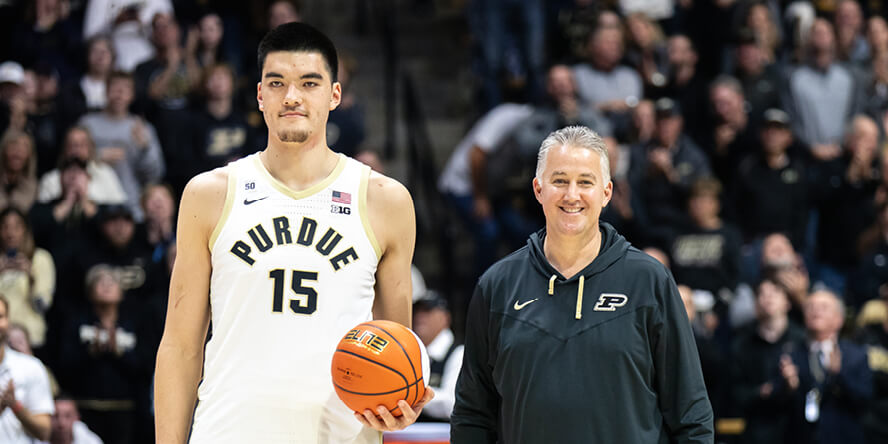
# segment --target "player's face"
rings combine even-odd
[[[337,107],[341,98],[341,88],[338,82],[332,83],[331,74],[322,55],[316,52],[302,52],[281,51],[269,53],[266,58],[261,81],[258,86],[257,98],[269,130],[269,136],[286,143],[303,143],[313,137],[325,137],[327,119],[329,112]]]
[[[589,149],[562,146],[554,147],[548,152],[544,170],[540,178],[534,178],[533,183],[535,195],[543,208],[549,233],[557,232],[564,235],[581,235],[588,234],[593,230],[597,231],[600,213],[610,200],[612,191],[612,183],[604,181],[599,154]]]

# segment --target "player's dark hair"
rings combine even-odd
[[[258,52],[258,65],[261,73],[264,67],[265,59],[270,52],[281,51],[306,52],[318,52],[324,58],[331,76],[332,82],[336,82],[338,74],[338,60],[336,48],[330,39],[324,34],[312,26],[299,22],[291,22],[280,25],[268,32],[263,38],[259,45]]]

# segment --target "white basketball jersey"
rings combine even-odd
[[[380,251],[369,224],[366,197],[370,168],[341,154],[335,170],[326,179],[304,191],[295,192],[271,176],[261,162],[258,153],[229,164],[228,194],[222,216],[210,239],[212,270],[210,293],[212,336],[206,347],[203,379],[200,385],[190,443],[336,443],[381,443],[381,433],[362,426],[335,394],[331,379],[331,359],[338,342],[352,326],[372,318],[375,277]]]

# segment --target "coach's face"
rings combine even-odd
[[[586,235],[598,230],[598,222],[600,214],[611,198],[612,183],[604,181],[600,155],[593,150],[562,145],[551,149],[547,154],[545,168],[540,177],[533,180],[534,192],[543,209],[546,218],[547,232],[568,235]]]
[[[269,137],[276,138],[281,142],[302,143],[313,137],[324,137],[329,112],[339,105],[341,97],[341,85],[331,81],[331,73],[322,55],[316,52],[277,51],[268,54],[263,69],[262,78],[257,88],[257,99],[269,130]]]

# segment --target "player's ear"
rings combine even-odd
[[[257,82],[257,98],[258,106],[260,111],[264,111],[263,101],[262,94],[261,86],[261,82]]]
[[[610,201],[612,197],[613,189],[613,182],[609,181],[606,185],[603,191],[604,191],[604,199],[602,204],[602,208],[606,207]]]
[[[535,195],[537,200],[542,204],[542,202],[541,191],[542,191],[540,182],[538,178],[534,176],[532,183],[534,194]]]
[[[341,84],[338,82],[334,82],[332,85],[332,91],[329,110],[331,111],[337,108],[341,102],[342,90]]]

